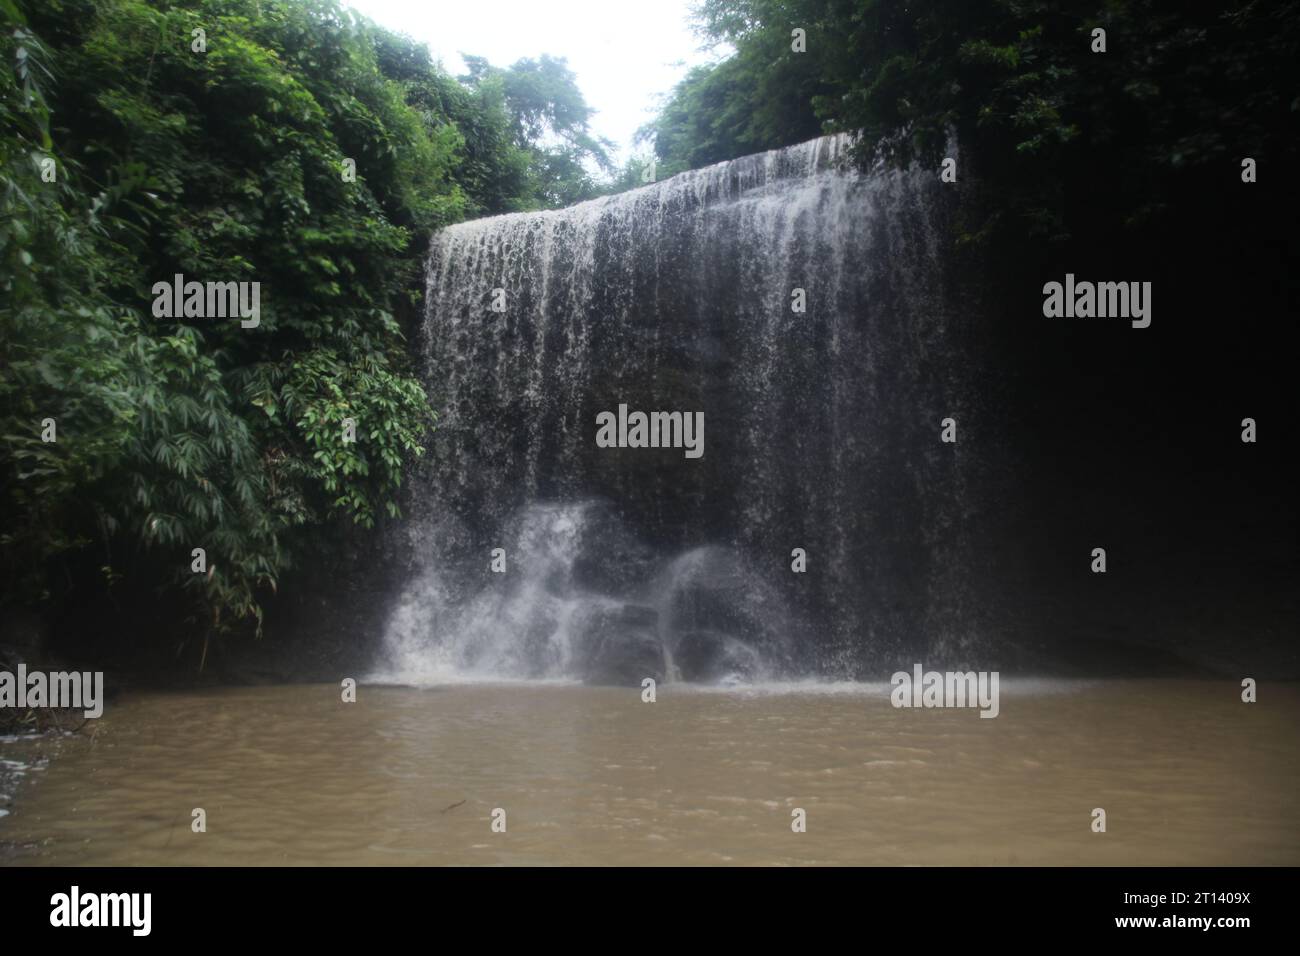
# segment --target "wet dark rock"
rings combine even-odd
[[[625,686],[638,686],[647,676],[661,682],[666,672],[664,652],[657,629],[658,613],[652,608],[628,604],[622,608],[599,611],[590,617],[580,643],[584,682],[590,684]]]
[[[759,655],[777,666],[789,658],[792,646],[791,615],[774,588],[730,551],[720,548],[700,549],[677,561],[669,571],[671,594],[668,612],[676,655],[692,662],[688,668],[676,661],[684,679],[711,679],[687,675],[687,671],[703,672],[732,666],[749,674],[756,669]],[[719,657],[727,663],[710,663]]]
[[[743,641],[724,633],[711,630],[691,630],[680,635],[674,655],[674,661],[681,679],[690,682],[715,683],[733,679],[748,681],[758,676],[761,662],[758,653]]]

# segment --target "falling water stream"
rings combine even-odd
[[[911,653],[964,662],[978,643],[969,606],[964,537],[954,517],[962,507],[964,476],[956,448],[939,442],[940,422],[961,413],[963,364],[953,360],[952,309],[939,254],[944,210],[933,176],[919,171],[860,173],[849,163],[850,140],[836,135],[686,173],[648,187],[556,211],[499,216],[444,228],[432,241],[422,353],[426,383],[442,411],[434,454],[413,485],[411,536],[417,566],[389,624],[384,676],[420,683],[461,675],[581,679],[596,683],[628,683],[639,677],[709,682],[875,674]],[[703,455],[692,459],[676,448],[604,448],[596,445],[597,415],[620,407],[703,414]]]

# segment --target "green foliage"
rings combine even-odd
[[[650,177],[650,166],[654,163],[654,171],[653,182],[665,177],[654,155],[633,155],[626,160],[622,168],[617,171],[601,189],[601,194],[610,195],[641,187],[652,181]]]
[[[0,42],[0,116],[7,134],[0,138],[0,367],[0,429],[5,451],[0,481],[6,518],[0,537],[0,557],[10,593],[39,596],[45,587],[44,564],[51,555],[83,545],[88,539],[83,493],[119,464],[124,456],[132,417],[130,331],[94,289],[95,277],[106,270],[95,249],[104,229],[98,214],[108,197],[102,192],[73,212],[80,197],[66,184],[67,167],[54,152],[50,131],[50,109],[44,90],[51,77],[48,52],[10,0],[0,0],[5,23]],[[47,419],[55,419],[57,442],[43,442]],[[55,182],[45,181],[48,161],[54,161]]]
[[[466,197],[452,178],[463,142],[457,129],[406,104],[408,79],[382,73],[377,53],[402,43],[324,2],[154,4],[130,0],[69,0],[19,6],[4,0],[0,220],[3,471],[5,599],[52,597],[51,561],[94,545],[107,581],[143,588],[169,584],[191,592],[213,630],[261,618],[258,590],[275,587],[299,540],[292,529],[341,518],[372,526],[378,513],[393,515],[404,463],[418,453],[434,420],[422,388],[410,373],[395,310],[409,303],[429,229],[462,216]],[[152,316],[152,285],[179,273],[200,281],[260,281],[261,325],[253,330],[223,319],[158,320]],[[342,417],[357,420],[357,443],[342,443]],[[207,574],[192,573],[190,551],[207,551]],[[191,30],[207,33],[207,53],[191,51]],[[43,182],[41,161],[54,159],[58,179]],[[345,157],[356,160],[356,182],[341,175]],[[45,441],[47,419],[55,421],[57,441]]]
[[[613,168],[607,152],[611,144],[592,135],[589,122],[595,112],[587,105],[565,60],[544,55],[538,59],[523,58],[506,69],[494,67],[481,57],[465,56],[468,72],[463,80],[475,92],[482,116],[489,119],[488,128],[497,138],[493,149],[480,152],[506,156],[510,161],[500,171],[505,174],[503,194],[487,212],[520,211],[535,208],[555,208],[592,198],[604,191],[591,172],[592,168],[609,174]],[[503,122],[509,131],[509,141],[500,139]]]
[[[809,103],[828,89],[818,76],[818,58],[792,52],[791,29],[783,19],[774,19],[770,30],[747,27],[745,4],[732,9],[717,8],[721,21],[706,20],[712,39],[735,43],[735,53],[713,65],[693,67],[668,97],[659,115],[640,131],[640,139],[654,139],[662,176],[813,138],[822,132],[821,124]],[[820,41],[820,35],[810,31],[809,43]],[[808,24],[806,20],[789,22],[797,25]],[[709,16],[706,4],[702,15]]]
[[[997,231],[1061,239],[1084,229],[1139,227],[1164,215],[1176,175],[1226,166],[1239,156],[1267,157],[1278,167],[1296,156],[1297,66],[1300,62],[1300,4],[1293,0],[1197,5],[1174,0],[903,0],[702,0],[698,26],[711,41],[734,46],[734,56],[688,74],[648,129],[664,169],[670,172],[800,141],[827,130],[862,134],[861,159],[938,164],[954,132],[963,152],[964,176],[979,176],[996,199],[996,210],[974,221],[966,238],[985,238]],[[1114,183],[1110,203],[1085,202],[1087,183]],[[797,27],[807,32],[807,53],[790,50],[790,32]],[[1090,51],[1092,29],[1107,30],[1107,53]]]

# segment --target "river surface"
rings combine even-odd
[[[342,703],[337,685],[267,687],[126,696],[111,705],[89,734],[0,740],[0,826],[0,862],[14,864],[168,865],[685,864],[1229,865],[1300,864],[1299,686],[1264,684],[1256,704],[1242,704],[1234,682],[1122,681],[1079,683],[1008,681],[1002,683],[1000,717],[981,720],[975,710],[893,709],[885,685],[788,686],[726,691],[662,685],[655,703],[642,703],[639,690],[528,683],[416,688],[361,685],[356,703]],[[206,810],[207,832],[191,832],[192,809]],[[1092,833],[1092,810],[1105,808],[1107,832]],[[791,830],[794,810],[806,810],[806,833]],[[506,832],[493,832],[492,817],[503,809]]]

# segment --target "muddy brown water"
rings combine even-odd
[[[115,702],[87,734],[0,742],[0,860],[10,864],[166,865],[687,864],[784,865],[819,864],[1085,864],[1211,865],[1300,864],[1299,686],[1262,684],[1258,704],[1243,704],[1233,681],[1121,681],[1079,683],[1003,681],[1000,717],[981,720],[975,710],[893,709],[883,685],[714,690],[661,686],[656,703],[642,703],[639,690],[532,684],[460,685],[426,689],[361,685],[356,703],[342,703],[338,686],[289,686],[130,696]],[[1106,809],[1106,833],[1092,833],[1092,810]],[[191,831],[194,808],[206,810],[207,832]],[[794,810],[806,811],[806,833],[791,830]],[[505,832],[493,832],[493,811],[504,810]]]

